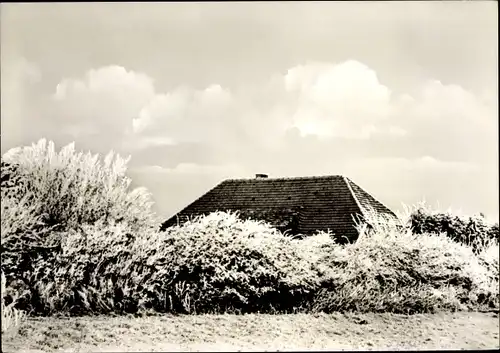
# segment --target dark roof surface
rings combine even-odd
[[[377,211],[395,217],[394,213],[346,177],[337,175],[331,176],[280,178],[230,179],[222,182],[182,210],[163,224],[162,229],[183,221],[190,217],[217,211],[239,211],[242,216],[270,221],[266,214],[273,214],[282,219],[284,214],[295,214],[298,222],[296,232],[304,234],[312,233],[318,230],[329,230],[339,236],[345,236],[350,239],[357,236],[353,217],[363,216],[368,208],[372,208]]]

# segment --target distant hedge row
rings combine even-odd
[[[461,216],[455,215],[450,212],[439,212],[431,210],[422,205],[418,207],[411,213],[409,221],[413,232],[417,234],[436,234],[443,233],[451,239],[472,247],[476,251],[480,251],[485,244],[491,241],[499,242],[500,238],[499,227],[498,223],[487,222],[482,216]]]

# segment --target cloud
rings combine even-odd
[[[26,105],[26,101],[32,92],[33,87],[40,82],[42,77],[39,69],[34,63],[30,62],[21,56],[15,60],[11,60],[7,62],[2,61],[0,81],[1,79],[1,91],[0,91],[2,106],[2,121],[14,120],[21,117],[22,108]]]
[[[83,79],[64,79],[56,86],[55,98],[59,100],[72,98],[72,96],[79,96],[78,98],[85,96],[91,96],[104,95],[108,98],[131,98],[137,94],[143,97],[150,98],[154,93],[153,80],[145,74],[128,71],[124,68],[120,66],[107,66],[98,69],[88,71]]]
[[[178,143],[205,143],[219,151],[226,150],[228,146],[237,151],[255,146],[269,150],[285,148],[287,131],[295,127],[301,136],[315,136],[323,141],[338,139],[364,140],[369,141],[379,137],[400,140],[409,136],[425,141],[431,148],[419,152],[432,155],[442,149],[439,139],[444,135],[449,135],[448,143],[459,150],[463,149],[458,138],[468,134],[481,134],[485,131],[491,132],[496,123],[493,104],[487,95],[479,96],[457,85],[445,85],[435,80],[427,81],[411,95],[407,93],[394,93],[380,81],[375,71],[364,64],[353,60],[340,63],[328,63],[314,62],[296,66],[253,87],[227,88],[215,83],[200,89],[184,86],[175,87],[166,92],[157,92],[153,79],[145,74],[129,70],[119,66],[110,66],[88,71],[83,78],[64,79],[57,86],[54,97],[65,130],[78,137],[114,134],[129,151]],[[470,160],[472,152],[466,152]]]
[[[410,93],[393,91],[380,80],[375,70],[358,61],[349,60],[341,63],[309,62],[272,75],[268,80],[250,86],[226,87],[213,83],[201,88],[178,86],[164,91],[158,90],[154,79],[143,73],[115,65],[90,70],[82,76],[62,79],[53,89],[51,99],[45,102],[48,108],[37,111],[39,119],[27,118],[36,129],[57,142],[59,136],[78,141],[84,146],[104,152],[110,149],[121,149],[127,153],[150,150],[177,145],[195,144],[201,147],[194,162],[226,163],[243,162],[266,168],[266,164],[283,165],[293,163],[310,163],[325,151],[337,164],[344,159],[364,157],[396,157],[415,158],[426,155],[442,160],[497,164],[497,103],[486,90],[478,94],[455,84],[445,84],[436,80],[424,81]],[[11,94],[12,101],[21,103],[9,105],[9,98],[2,99],[2,129],[14,130],[8,126],[17,125],[12,117],[4,124],[9,107],[11,116],[28,116],[31,105],[22,103],[19,98],[31,92],[25,87],[34,87],[41,73],[27,65],[17,65],[25,70],[11,71],[9,81],[13,88],[16,82],[25,82],[17,97],[2,88],[2,96]],[[168,154],[156,153],[158,165],[171,165]],[[272,158],[280,158],[279,163]]]
[[[491,127],[491,123],[496,122],[492,117],[494,107],[488,99],[489,96],[477,95],[469,91],[458,85],[452,84],[444,84],[437,80],[428,80],[421,88],[417,97],[410,97],[406,96],[401,98],[399,104],[395,106],[395,109],[399,109],[400,113],[405,113],[407,117],[418,121],[414,123],[439,123],[459,125],[462,124],[473,124],[481,127],[486,126]]]
[[[173,120],[177,120],[184,115],[184,112],[188,109],[189,97],[185,97],[189,94],[181,89],[173,92],[165,94],[159,94],[153,97],[140,111],[137,117],[133,119],[133,131],[135,134],[139,134],[145,131],[149,127],[154,124],[156,125],[162,121],[160,120],[168,121]]]
[[[157,92],[153,79],[145,74],[114,65],[90,70],[81,78],[65,78],[58,84],[53,95],[53,101],[58,112],[59,120],[65,131],[75,137],[84,138],[88,136],[95,138],[100,135],[105,138],[111,133],[117,138],[122,140],[122,145],[135,149],[189,141],[201,141],[217,137],[220,132],[229,133],[218,128],[228,116],[226,111],[231,105],[231,93],[216,84],[210,85],[204,89],[198,90],[188,87],[178,87],[168,92]]]
[[[391,120],[394,125],[407,132],[407,140],[412,142],[414,146],[412,151],[446,160],[460,160],[470,162],[477,162],[494,164],[498,163],[497,151],[498,137],[498,108],[484,95],[474,93],[454,84],[444,84],[436,80],[429,80],[422,85],[417,93],[411,97],[407,95],[400,97],[394,102]],[[412,150],[408,145],[408,150]]]
[[[150,136],[142,137],[137,137],[133,135],[130,135],[122,141],[121,146],[125,151],[132,152],[136,152],[142,150],[146,150],[157,147],[169,146],[176,145],[176,141],[168,137],[148,137]]]
[[[167,93],[155,95],[140,111],[137,118],[133,120],[134,133],[138,136],[168,136],[177,142],[199,142],[217,139],[219,134],[229,132],[219,127],[227,123],[225,120],[229,118],[229,112],[233,103],[231,93],[216,83],[203,89],[197,90],[185,87],[179,87]]]
[[[2,148],[15,145],[26,141],[23,141],[26,134],[26,126],[32,126],[32,120],[36,118],[39,101],[37,94],[37,90],[42,78],[41,72],[38,66],[23,57],[17,58],[13,60],[4,59],[2,54],[1,75],[0,74],[1,83],[0,95],[1,107]]]
[[[375,125],[389,116],[391,91],[380,83],[375,72],[363,64],[352,60],[337,65],[315,64],[295,67],[289,70],[284,78],[285,87],[288,92],[296,93],[298,104],[293,119],[294,126],[298,127],[303,134],[314,134],[320,136],[345,136],[353,138],[368,138],[377,129]]]
[[[314,63],[293,67],[283,75],[273,77],[268,81],[252,89],[244,88],[231,90],[215,84],[201,90],[178,87],[167,93],[155,95],[133,121],[134,131],[137,135],[150,136],[167,136],[178,142],[204,142],[224,148],[228,145],[257,144],[272,149],[283,144],[283,140],[289,128],[296,127],[302,135],[314,135],[323,138],[331,138],[340,137],[368,139],[373,134],[380,134],[400,136],[406,133],[400,126],[384,125],[391,111],[391,91],[378,81],[376,73],[365,65],[354,60],[338,64]]]
[[[429,190],[432,195],[443,195],[444,184],[455,191],[459,186],[448,179],[470,183],[474,176],[482,175],[485,187],[493,185],[493,177],[489,177],[497,168],[496,145],[498,141],[495,114],[497,109],[487,95],[476,94],[458,85],[446,84],[436,80],[424,81],[410,93],[393,91],[381,82],[374,70],[359,62],[351,60],[341,63],[309,63],[295,66],[257,85],[236,87],[224,87],[216,83],[200,88],[181,86],[162,92],[155,87],[154,80],[145,74],[114,66],[89,71],[84,77],[64,80],[57,87],[54,101],[68,109],[60,126],[71,126],[79,141],[88,139],[88,146],[97,146],[97,141],[102,141],[102,150],[121,147],[123,152],[143,157],[133,163],[137,166],[145,163],[159,167],[139,172],[137,179],[153,189],[168,185],[196,184],[199,192],[222,179],[264,172],[275,176],[294,175],[343,174],[358,178],[365,184],[381,190],[397,199],[399,195],[415,203],[420,197],[408,188]],[[196,152],[188,155],[184,147],[190,145]],[[398,180],[408,180],[409,186],[398,184]],[[388,185],[399,185],[397,193]],[[479,199],[479,193],[469,198]],[[196,197],[183,188],[188,196]],[[245,166],[240,169],[230,165]],[[454,197],[446,194],[443,199]]]
[[[80,148],[104,153],[112,149],[135,156],[131,173],[137,182],[148,187],[154,193],[163,214],[170,214],[225,178],[249,177],[260,171],[275,176],[346,174],[368,190],[380,190],[381,199],[393,200],[391,207],[399,207],[399,199],[410,204],[419,201],[425,192],[429,199],[438,198],[445,204],[455,204],[462,208],[464,198],[470,207],[498,209],[498,205],[490,202],[492,190],[497,190],[498,105],[488,91],[477,93],[455,84],[448,84],[435,80],[424,81],[410,93],[393,91],[380,80],[374,69],[353,60],[340,63],[309,63],[298,65],[251,86],[227,87],[215,83],[200,87],[178,86],[165,91],[158,90],[152,77],[117,65],[89,70],[84,76],[63,79],[53,89],[49,100],[35,99],[41,75],[34,65],[22,64],[2,78],[2,129],[11,140],[16,126],[20,137],[27,125],[60,145],[69,142],[56,138],[63,135],[77,142]],[[24,117],[16,122],[12,117]]]
[[[71,78],[63,79],[57,86],[53,97],[60,111],[61,118],[64,123],[92,133],[115,131],[126,131],[131,129],[133,120],[141,110],[155,95],[153,80],[145,74],[129,71],[119,66],[108,66],[88,71],[83,78]]]

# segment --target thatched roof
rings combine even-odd
[[[320,230],[325,231],[329,230],[339,236],[344,236],[351,240],[358,238],[353,217],[357,218],[362,217],[370,210],[374,210],[378,213],[391,217],[396,217],[393,212],[346,177],[337,175],[331,176],[284,178],[271,178],[261,177],[253,179],[235,179],[225,180],[189,205],[164,223],[162,229],[183,222],[191,217],[218,211],[238,211],[241,217],[267,221],[282,230],[287,230],[293,233],[310,234]]]

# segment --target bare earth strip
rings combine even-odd
[[[182,316],[162,315],[143,317],[99,317],[30,319],[17,333],[10,333],[2,336],[2,352],[58,352],[177,351],[238,351],[331,350],[374,350],[385,349],[394,350],[417,349],[499,349],[499,314],[489,313],[446,313],[406,316],[390,314],[339,314],[323,314],[269,315],[190,315]]]

